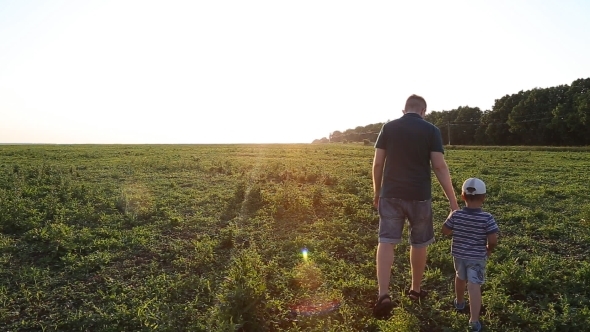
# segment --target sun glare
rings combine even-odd
[[[587,20],[576,5],[558,6],[550,18],[543,7],[521,3],[474,2],[467,5],[433,1],[424,4],[388,1],[366,3],[331,1],[280,2],[255,0],[222,2],[208,1],[153,2],[149,1],[81,1],[11,2],[0,10],[0,142],[34,143],[309,143],[337,130],[341,131],[400,117],[399,109],[409,94],[416,93],[427,97],[430,110],[449,110],[465,104],[489,110],[497,97],[520,90],[568,83],[589,73],[589,49],[584,42]],[[516,10],[529,13],[528,30],[522,24]],[[421,12],[421,24],[417,24],[408,12]],[[468,44],[470,52],[456,52]]]

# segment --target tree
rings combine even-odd
[[[487,110],[482,113],[480,120],[480,124],[477,126],[474,138],[475,140],[475,144],[478,145],[488,145],[492,144],[492,139],[486,134],[486,130],[488,126],[489,123],[491,122],[490,117],[490,112],[491,111]]]
[[[482,111],[476,107],[463,106],[449,111],[432,111],[425,116],[425,120],[431,122],[440,129],[444,144],[452,144],[469,145],[473,144],[486,145],[590,145],[590,78],[575,80],[570,86],[564,85],[547,88],[537,88],[508,95],[496,100],[491,110]],[[372,142],[376,141],[378,135],[384,123],[377,123],[346,130],[344,133],[337,131],[331,133],[328,139],[332,142],[352,141],[363,142],[367,139]]]
[[[528,92],[520,91],[519,93],[511,95],[506,95],[500,99],[496,99],[491,111],[489,111],[486,117],[485,132],[486,136],[488,136],[490,144],[497,145],[516,145],[522,143],[515,139],[515,135],[510,132],[508,123],[507,123],[509,115],[515,106],[528,95]]]
[[[329,139],[330,142],[341,142],[343,139],[343,133],[339,131],[335,131],[330,134]]]
[[[449,111],[433,111],[425,116],[425,120],[431,122],[440,129],[443,141],[443,144],[464,145],[471,145],[475,144],[475,136],[482,114],[481,110],[476,107],[463,106]]]
[[[563,95],[565,95],[562,102],[552,110],[553,118],[551,123],[549,124],[556,133],[560,145],[585,145],[590,144],[590,139],[587,134],[590,130],[590,78],[575,80]]]
[[[456,115],[454,120],[451,124],[451,129],[453,138],[452,145],[474,145],[475,143],[476,132],[480,124],[482,113],[478,107],[464,106],[454,110]]]
[[[568,87],[563,85],[561,86],[543,89],[535,89],[528,91],[527,95],[513,108],[509,115],[508,120],[509,130],[518,140],[520,144],[529,145],[554,145],[559,143],[556,137],[554,127],[549,125],[554,117],[553,111],[563,100]]]

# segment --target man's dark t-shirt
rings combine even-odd
[[[437,127],[423,119],[418,114],[408,113],[400,118],[389,122],[383,126],[375,144],[375,148],[387,150],[383,176],[383,182],[380,197],[389,198],[398,198],[408,200],[426,200],[431,199],[431,175],[430,152],[439,152],[444,153],[440,131]]]

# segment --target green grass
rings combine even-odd
[[[29,331],[235,331],[464,331],[468,316],[453,312],[453,268],[449,240],[439,230],[449,210],[439,185],[433,180],[433,201],[437,241],[430,248],[424,287],[431,291],[430,299],[417,304],[401,296],[410,284],[408,243],[399,244],[390,285],[396,305],[392,319],[380,322],[371,316],[371,306],[376,297],[375,257],[378,217],[372,207],[371,168],[373,148],[359,145],[328,144],[324,145],[292,145],[0,146],[0,330]],[[446,155],[457,192],[463,180],[474,175],[486,181],[489,194],[484,208],[494,214],[501,230],[500,243],[489,263],[483,298],[487,310],[482,319],[488,331],[584,331],[590,323],[590,265],[587,258],[590,251],[590,153],[585,150],[467,148],[448,149]],[[338,309],[315,315],[302,315],[305,310],[324,310],[336,305]],[[308,261],[302,257],[301,248],[309,249]]]

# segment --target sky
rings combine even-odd
[[[590,77],[590,1],[541,1],[375,1],[271,0],[225,1],[37,0],[0,0],[0,143],[112,144],[177,143],[201,144],[220,143],[308,143],[334,132],[399,118],[407,96],[418,93],[427,99],[429,111],[451,110],[463,105],[489,110],[497,98],[523,90],[555,86]]]

